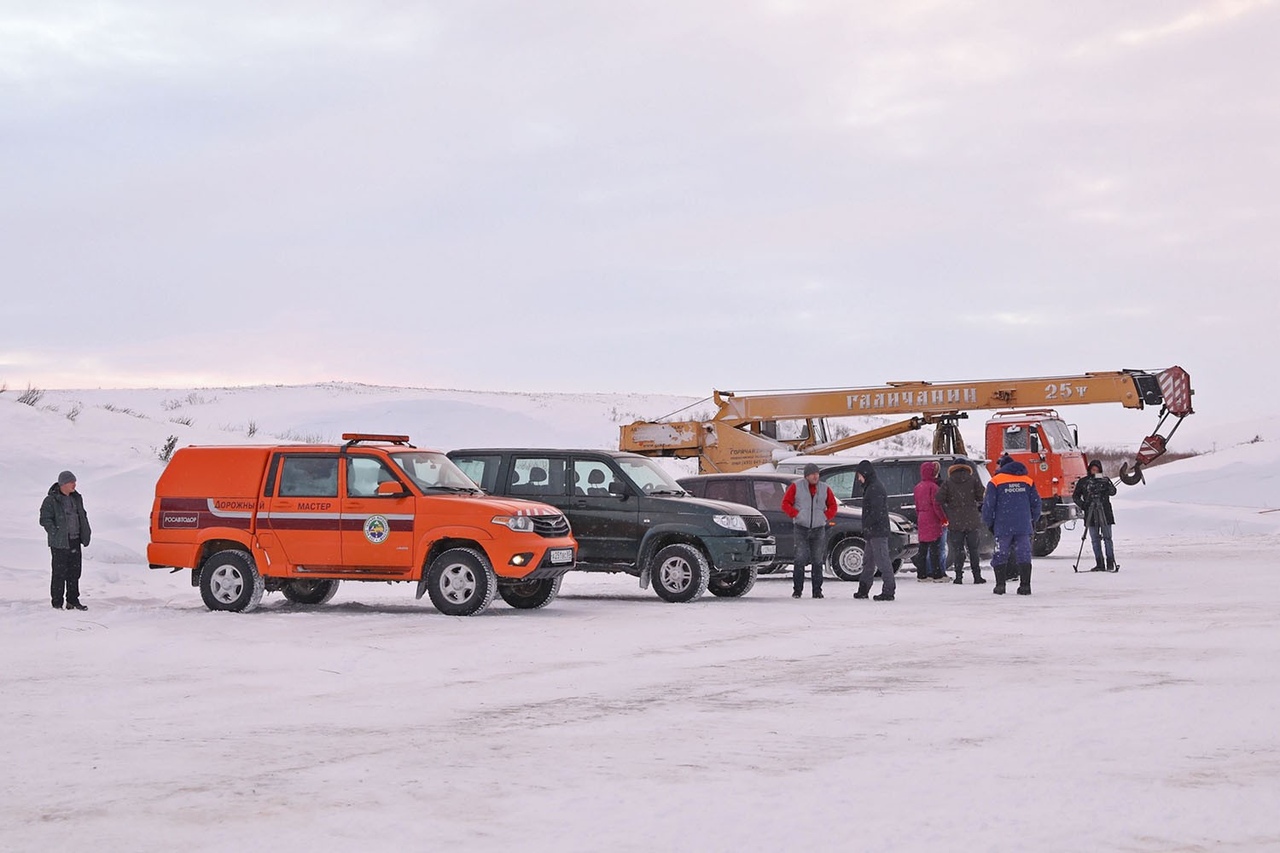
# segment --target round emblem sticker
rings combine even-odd
[[[379,544],[385,541],[389,537],[390,528],[388,520],[384,516],[375,515],[369,517],[364,524],[363,531],[368,541],[374,544]]]

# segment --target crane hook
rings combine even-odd
[[[1125,462],[1121,467],[1118,474],[1118,478],[1125,484],[1130,486],[1145,482],[1141,463],[1135,463],[1131,470],[1129,463]]]

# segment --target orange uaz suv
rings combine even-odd
[[[264,592],[280,591],[291,603],[315,605],[331,600],[341,580],[415,582],[418,599],[427,592],[436,609],[451,616],[481,613],[497,595],[520,610],[543,607],[557,595],[563,574],[575,565],[577,547],[564,514],[546,503],[486,496],[443,453],[414,448],[405,436],[346,434],[342,445],[187,447],[176,451],[157,483],[147,553],[151,568],[188,568],[209,610],[248,611],[257,607]]]

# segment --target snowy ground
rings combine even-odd
[[[0,460],[0,666],[4,687],[0,705],[0,848],[7,850],[393,850],[459,847],[477,850],[1243,850],[1280,849],[1279,638],[1274,554],[1280,543],[1280,437],[1272,420],[1257,425],[1262,440],[1158,469],[1118,500],[1121,573],[1073,574],[1078,532],[1037,565],[1032,598],[995,597],[984,587],[902,583],[894,604],[853,601],[851,586],[828,582],[828,599],[792,601],[786,580],[766,579],[742,600],[666,605],[625,577],[569,575],[560,598],[544,611],[523,614],[499,604],[478,619],[444,618],[402,586],[345,584],[330,606],[304,611],[273,595],[253,614],[209,614],[185,575],[150,572],[142,563],[150,489],[160,469],[148,445],[169,428],[140,392],[101,392],[145,417],[104,412],[89,401],[79,419],[12,404],[0,396],[0,427],[13,451]],[[47,604],[47,557],[35,519],[40,497],[62,466],[75,469],[96,531],[85,574],[87,613],[52,611]],[[540,423],[574,443],[609,445],[613,399],[461,402],[487,408],[492,443],[521,443]],[[253,400],[285,429],[309,429],[296,394],[260,390]],[[335,424],[355,396],[331,400]]]

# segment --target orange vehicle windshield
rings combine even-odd
[[[449,459],[442,453],[431,451],[408,450],[389,453],[390,458],[413,482],[422,491],[447,491],[480,494],[481,490]]]

